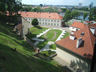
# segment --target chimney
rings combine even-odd
[[[82,46],[84,42],[82,39],[83,38],[79,38],[77,41],[76,48],[78,48]]]
[[[95,34],[96,30],[95,28],[90,28],[90,32],[91,31],[93,35]]]

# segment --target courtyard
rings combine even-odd
[[[70,35],[70,33],[65,31],[64,29],[58,28],[49,28],[37,26],[35,26],[31,28],[30,27],[29,32],[30,32],[27,36],[33,43],[37,48],[39,48],[41,53],[46,53],[44,54],[48,55],[48,51],[51,50],[51,51],[56,53],[56,48],[55,41],[61,40],[61,39],[65,38]]]

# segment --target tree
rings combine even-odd
[[[33,26],[37,26],[39,23],[37,19],[36,18],[32,20],[32,24]]]
[[[35,8],[32,10],[35,12],[41,12],[41,8],[39,7]]]
[[[85,19],[88,15],[88,13],[84,13],[83,17],[84,21]]]
[[[63,19],[64,19],[64,22],[66,22],[72,18],[71,13],[71,11],[70,10],[66,10],[65,15]]]
[[[0,0],[0,10],[3,14],[4,13],[7,11],[9,12],[9,15],[12,15],[12,13],[18,13],[18,12],[21,8],[22,7],[21,2],[20,0]]]
[[[74,9],[71,13],[72,18],[75,18],[79,16],[81,14],[77,11],[75,10]]]
[[[92,8],[91,8],[89,16],[89,20],[91,21],[92,20],[96,20],[96,7]]]
[[[3,14],[5,14],[7,10],[7,6],[6,2],[8,1],[5,0],[0,0],[0,12]]]
[[[40,4],[40,7],[43,7],[43,4]]]
[[[62,12],[66,12],[67,9],[65,8],[61,8]]]

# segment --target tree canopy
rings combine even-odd
[[[96,7],[90,9],[89,20],[91,21],[92,20],[96,20]]]
[[[21,1],[19,0],[0,0],[0,11],[4,14],[7,12],[5,11],[9,11],[9,15],[12,15],[12,13],[18,13],[18,11],[22,8],[21,3]]]
[[[74,9],[71,13],[72,18],[75,18],[79,16],[81,14],[77,11],[75,10]]]
[[[88,13],[84,13],[83,17],[84,21],[85,19],[88,15]]]
[[[32,24],[33,26],[37,26],[39,23],[37,19],[36,18],[32,20]]]
[[[71,11],[70,10],[66,10],[64,18],[64,22],[66,22],[72,18],[71,13]]]
[[[73,10],[73,11],[67,9],[65,13],[65,15],[63,19],[64,19],[64,22],[66,22],[71,19],[74,18],[78,17],[80,15],[78,11]]]

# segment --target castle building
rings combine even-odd
[[[33,19],[35,18],[38,19],[39,25],[42,26],[48,26],[61,27],[62,25],[62,19],[64,18],[57,13],[41,12],[20,12],[18,13],[22,15],[21,16],[25,19],[31,24]]]

